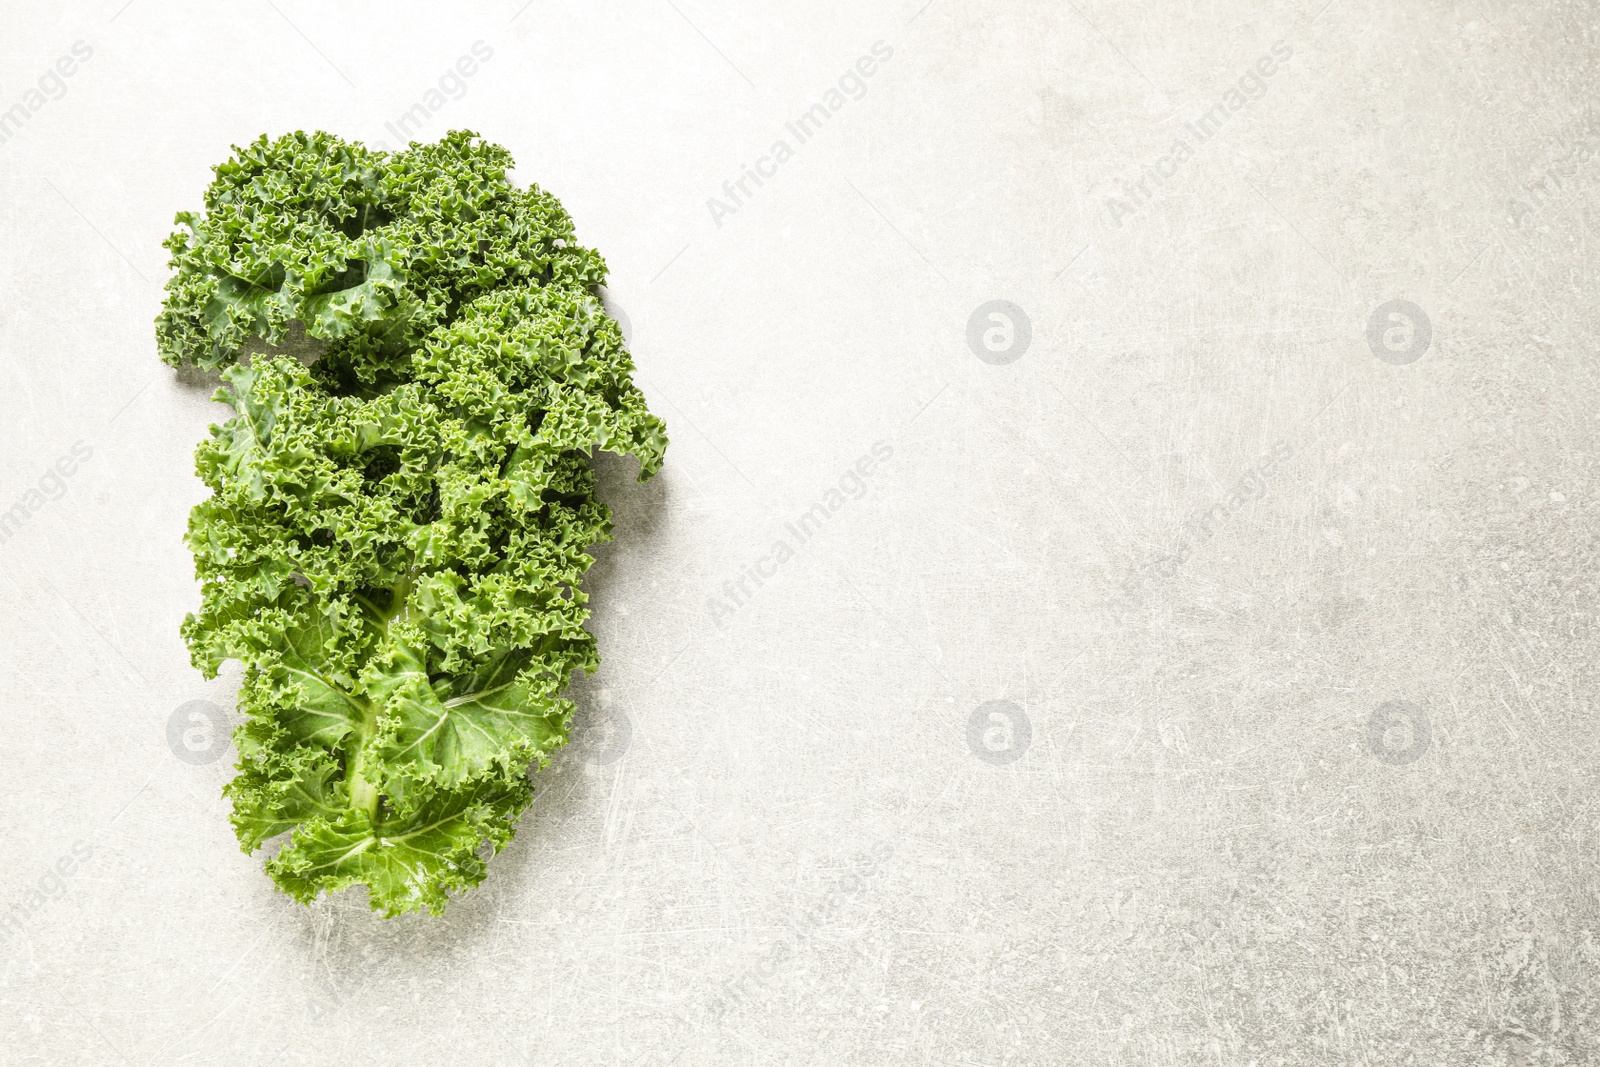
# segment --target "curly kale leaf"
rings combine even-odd
[[[637,388],[620,330],[593,293],[606,271],[599,255],[576,244],[571,219],[548,193],[510,185],[506,150],[456,130],[437,143],[386,154],[318,132],[258,140],[218,167],[201,215],[183,213],[169,242],[173,274],[156,332],[164,361],[221,370],[234,415],[197,448],[196,469],[213,494],[192,511],[187,538],[202,586],[202,607],[181,626],[195,665],[209,677],[229,658],[243,662],[238,775],[225,787],[246,852],[289,834],[266,868],[281,889],[299,900],[362,883],[373,908],[387,915],[444,908],[450,891],[476,886],[534,795],[528,776],[567,740],[574,706],[561,695],[573,673],[599,667],[581,580],[612,528],[588,459],[597,448],[637,457],[642,481],[659,470],[668,439]],[[326,346],[310,367],[281,353],[246,354],[283,343],[293,326]]]

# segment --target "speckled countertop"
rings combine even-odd
[[[105,0],[0,11],[0,672],[0,1065],[296,1064],[1567,1065],[1600,1064],[1600,880],[1596,876],[1596,331],[1597,19],[1589,2],[1308,0],[1170,5],[1134,0],[729,5],[709,0],[356,5]],[[573,687],[584,726],[483,885],[438,918],[374,918],[358,892],[295,906],[236,848],[223,799],[237,671],[207,683],[189,665],[176,626],[199,598],[182,537],[214,383],[160,366],[152,335],[173,212],[193,207],[229,144],[304,126],[391,144],[399,122],[424,140],[464,126],[506,145],[608,260],[644,389],[673,437],[662,476],[637,486],[630,461],[598,461],[618,532],[588,580],[604,667]]]

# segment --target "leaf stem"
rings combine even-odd
[[[348,766],[346,778],[348,796],[352,806],[364,811],[375,821],[380,799],[376,781],[369,781],[366,774],[366,747],[377,731],[377,710],[372,700],[362,698],[363,716]],[[380,611],[370,600],[357,594],[352,595],[372,613],[387,639],[390,622],[398,617],[403,620],[408,614],[407,602],[412,586],[412,577],[407,572],[390,588],[391,598],[388,611]]]
[[[379,795],[376,782],[368,781],[364,772],[366,746],[376,729],[376,712],[369,700],[366,704],[366,710],[347,773],[347,788],[350,801],[353,806],[366,812],[370,819],[375,820],[379,802]]]

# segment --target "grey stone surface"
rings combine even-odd
[[[114,1],[3,9],[0,146],[0,510],[25,505],[0,546],[0,894],[15,924],[0,934],[0,1064],[593,1064],[1579,1065],[1600,1063],[1600,902],[1595,875],[1596,331],[1597,18],[1590,0],[862,3],[529,3],[332,5]],[[192,207],[230,143],[304,126],[376,141],[479,39],[494,53],[420,131],[470,127],[507,146],[608,258],[646,392],[674,439],[663,475],[638,487],[627,463],[600,463],[619,529],[589,581],[605,666],[573,690],[595,729],[542,776],[542,794],[483,885],[438,918],[376,919],[357,892],[295,906],[236,848],[223,799],[236,674],[208,684],[189,665],[176,626],[199,599],[181,534],[200,487],[190,454],[215,419],[210,382],[159,366],[152,337],[172,213]],[[803,144],[788,128],[881,40],[893,53]],[[795,554],[736,604],[713,605],[782,538]],[[734,203],[725,191],[782,138],[794,152]],[[784,526],[834,491],[841,505],[803,545]],[[67,79],[39,81],[80,40],[93,51]],[[878,443],[893,454],[857,483],[850,469]]]

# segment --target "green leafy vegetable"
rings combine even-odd
[[[436,143],[383,154],[320,132],[259,139],[216,168],[203,215],[181,212],[157,335],[163,361],[220,370],[229,387],[216,394],[237,412],[197,448],[197,471],[213,494],[192,511],[187,537],[202,584],[202,608],[181,626],[196,666],[211,678],[226,658],[243,661],[238,776],[225,787],[245,851],[290,834],[266,870],[296,900],[361,883],[382,913],[444,909],[448,891],[476,886],[533,796],[527,772],[567,740],[573,705],[561,696],[573,672],[599,666],[580,581],[612,528],[587,457],[597,447],[638,457],[641,481],[658,471],[668,441],[635,385],[621,333],[593,293],[606,274],[601,257],[576,243],[570,218],[550,194],[508,182],[509,153],[458,130]],[[296,326],[326,347],[310,367],[278,351]]]

